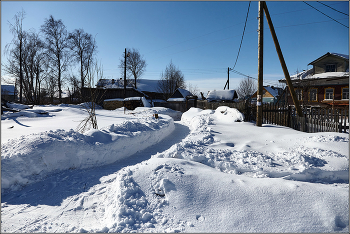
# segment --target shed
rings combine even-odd
[[[167,101],[170,102],[184,102],[186,101],[186,97],[193,97],[194,100],[194,95],[189,91],[184,89],[178,88],[174,93]]]

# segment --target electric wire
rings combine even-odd
[[[343,12],[337,10],[321,2],[317,1],[319,3],[333,10],[345,15],[349,16],[349,15]]]
[[[237,63],[239,56],[243,40],[245,32],[247,21],[249,13],[249,11],[251,2],[250,0],[248,7],[246,18],[243,31],[241,40],[238,52],[235,63],[232,69],[234,69]]]
[[[329,18],[338,23],[342,25],[347,28],[349,28],[349,27],[345,25],[334,19],[326,14],[322,12],[316,8],[309,4],[304,1],[303,2],[316,10]]]

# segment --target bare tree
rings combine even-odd
[[[68,39],[69,41],[69,45],[77,62],[79,62],[80,68],[80,79],[81,89],[83,89],[85,85],[85,81],[89,71],[90,67],[93,62],[93,56],[96,51],[97,48],[95,39],[93,38],[91,34],[85,33],[83,29],[76,29],[73,33],[69,33]]]
[[[237,93],[239,98],[245,98],[252,95],[256,92],[257,88],[256,82],[251,78],[249,77],[247,77],[242,80],[241,80],[237,89],[236,90]]]
[[[45,64],[44,51],[44,42],[40,39],[39,34],[33,31],[26,34],[26,38],[24,46],[23,56],[23,60],[24,64],[23,65],[25,73],[24,85],[27,99],[29,103],[37,104],[39,101],[40,95],[41,74],[44,70],[43,68]]]
[[[9,22],[8,21],[10,29],[10,30],[14,37],[11,43],[7,44],[5,48],[5,51],[9,52],[10,50],[11,56],[10,54],[12,65],[16,65],[18,69],[18,71],[16,71],[15,67],[11,67],[15,70],[12,70],[10,74],[15,76],[15,79],[19,79],[20,89],[20,103],[22,103],[23,85],[23,63],[22,59],[23,59],[22,55],[23,49],[24,34],[23,27],[23,20],[25,17],[25,13],[22,9],[22,11],[17,13],[14,17],[14,22],[13,24]],[[13,53],[15,49],[16,53]],[[14,49],[9,49],[12,47]]]
[[[138,50],[134,48],[130,49],[127,49],[127,55],[129,52],[129,56],[126,59],[126,64],[127,78],[128,76],[129,80],[132,75],[134,79],[135,88],[137,88],[136,84],[138,79],[143,73],[144,72],[147,65],[145,61]],[[121,60],[120,58],[120,63],[119,68],[124,68],[124,62],[125,64],[124,57],[125,57],[124,52]],[[122,76],[124,76],[124,70],[122,70]]]
[[[169,65],[166,67],[165,72],[161,74],[161,78],[158,83],[158,88],[157,86],[158,92],[164,93],[165,99],[167,99],[179,88],[186,88],[185,84],[184,77],[181,71],[177,68],[175,66],[171,61]]]
[[[187,90],[193,94],[194,95],[198,97],[200,97],[200,92],[197,85],[192,85],[189,81],[187,84]]]
[[[68,65],[69,55],[67,50],[68,48],[67,31],[65,26],[61,20],[55,20],[51,14],[50,18],[45,20],[44,24],[41,26],[41,30],[45,35],[45,39],[48,58],[52,66],[56,70],[57,74],[57,80],[59,95],[59,101],[62,102],[62,74],[66,69]]]

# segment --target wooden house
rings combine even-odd
[[[342,54],[328,52],[322,56],[307,64],[312,66],[312,68],[292,76],[291,75],[291,80],[299,101],[301,105],[308,106],[349,106],[349,56]],[[293,105],[292,97],[291,96],[287,85],[287,94],[286,98],[289,105]],[[282,79],[278,81],[286,84],[286,79]]]
[[[262,102],[265,103],[276,103],[279,99],[279,98],[282,94],[284,89],[272,86],[263,86],[263,91]],[[257,92],[255,92],[251,97],[252,103],[256,103],[257,99]]]

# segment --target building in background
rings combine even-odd
[[[306,106],[318,106],[322,107],[329,106],[349,106],[349,55],[328,52],[322,56],[311,62],[307,65],[312,65],[312,68],[292,76],[291,75],[291,80],[300,104]],[[287,85],[286,95],[287,103],[290,105],[294,105],[290,93],[289,88]],[[286,79],[282,79],[278,81],[286,84]]]

